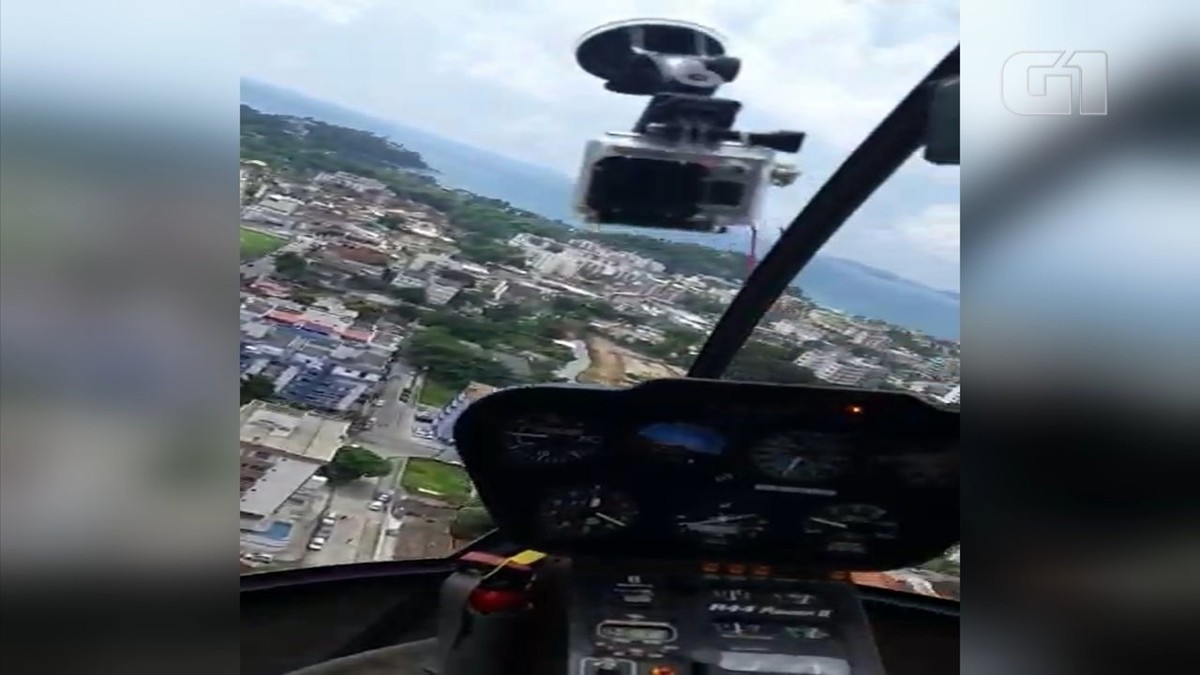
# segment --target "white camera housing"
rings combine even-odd
[[[694,203],[695,213],[685,229],[720,233],[730,226],[751,224],[757,221],[768,182],[786,185],[789,167],[775,164],[775,150],[732,141],[712,144],[672,143],[635,133],[609,132],[603,138],[590,141],[586,145],[581,172],[577,181],[572,207],[586,222],[594,224],[619,224],[614,221],[604,219],[590,203],[599,163],[613,157],[674,162],[681,164],[696,164],[707,168],[707,176],[702,179],[701,198]],[[668,189],[664,186],[646,186],[655,189]]]

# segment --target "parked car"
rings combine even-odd
[[[367,508],[371,511],[375,512],[382,511],[384,504],[384,502],[377,500],[370,502]]]
[[[326,542],[326,539],[321,537],[314,537],[307,546],[308,550],[313,551],[318,551],[322,550]]]

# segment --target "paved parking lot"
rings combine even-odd
[[[304,561],[305,566],[345,564],[372,558],[377,538],[380,534],[385,514],[368,510],[368,505],[373,499],[377,484],[372,480],[358,480],[346,485],[339,486],[331,499],[329,509],[339,515],[322,551],[308,551]]]

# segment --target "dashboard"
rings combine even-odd
[[[765,563],[802,564],[812,570],[879,570],[913,565],[933,558],[958,541],[959,416],[902,393],[793,385],[778,385],[693,379],[655,380],[625,390],[564,383],[501,390],[473,403],[454,427],[457,449],[483,501],[501,530],[519,544],[561,555],[592,555],[682,560],[733,559]]]

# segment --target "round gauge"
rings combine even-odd
[[[597,434],[590,432],[582,422],[557,415],[548,414],[518,418],[508,425],[502,434],[502,452],[505,458],[523,464],[541,464],[546,465],[563,464],[583,459],[597,452],[602,444],[602,438]]]
[[[683,514],[676,518],[676,528],[679,533],[691,539],[698,540],[707,545],[718,546],[727,546],[737,542],[753,540],[765,533],[768,527],[766,519],[750,509],[739,509],[730,503],[723,503],[714,507],[696,512]]]
[[[632,525],[638,515],[638,507],[632,499],[623,493],[597,485],[561,489],[550,494],[540,507],[538,517],[543,534],[554,539],[579,539],[622,531]]]
[[[758,469],[771,478],[797,482],[819,483],[837,479],[849,468],[851,460],[846,439],[843,435],[802,432],[788,432],[767,437],[751,449],[751,456]]]
[[[884,508],[870,504],[852,503],[829,505],[821,508],[807,518],[804,524],[804,533],[819,538],[823,543],[824,550],[831,553],[866,554],[874,542],[895,540],[899,528],[897,523]]]

